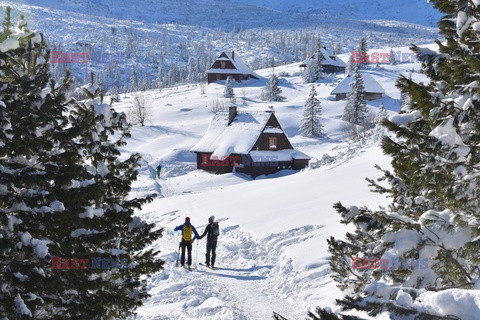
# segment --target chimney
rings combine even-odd
[[[230,125],[233,121],[235,117],[237,114],[237,107],[235,106],[230,106],[229,108],[229,112],[228,125]]]
[[[235,60],[235,54],[233,50],[232,53],[232,60]]]

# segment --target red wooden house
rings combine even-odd
[[[272,108],[266,111],[242,111],[238,112],[236,107],[230,107],[228,112],[221,112],[216,114],[202,139],[189,151],[195,152],[197,156],[197,168],[219,174],[235,171],[247,174],[255,177],[264,174],[271,174],[284,169],[290,169],[299,170],[305,168],[308,164],[310,157],[299,151],[294,149],[276,117]]]
[[[230,76],[238,82],[252,78],[259,79],[260,77],[247,66],[243,62],[233,50],[231,54],[229,54],[222,52],[207,72],[208,84],[220,80],[226,80]]]

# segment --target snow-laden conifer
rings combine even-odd
[[[322,113],[321,104],[317,97],[317,93],[314,85],[313,84],[308,98],[305,104],[304,109],[302,123],[300,127],[300,132],[304,135],[311,136],[320,137],[324,135],[323,126],[320,122],[320,118]]]
[[[347,103],[344,109],[344,112],[342,116],[342,119],[356,125],[366,125],[367,115],[368,110],[366,104],[365,97],[364,99],[365,92],[365,88],[362,76],[359,70],[359,64],[353,64],[353,71],[351,75],[352,79],[350,83],[350,91],[347,95]]]
[[[333,238],[329,239],[329,249],[332,254],[331,265],[338,287],[344,291],[345,297],[337,302],[345,309],[365,310],[373,317],[385,312],[393,319],[461,319],[463,314],[478,314],[478,306],[462,298],[479,289],[480,237],[480,182],[478,165],[480,158],[478,147],[480,140],[480,105],[478,78],[480,67],[478,60],[480,29],[477,24],[480,20],[479,1],[432,0],[433,5],[445,14],[439,23],[440,31],[446,42],[437,41],[440,53],[415,46],[411,48],[422,62],[423,73],[430,77],[430,83],[417,83],[402,75],[396,84],[409,99],[399,114],[382,121],[390,133],[383,139],[383,151],[392,157],[392,170],[383,170],[383,177],[380,182],[369,180],[375,192],[384,193],[393,199],[387,208],[372,209],[335,203],[335,208],[341,214],[343,223],[355,225],[355,231],[347,234],[345,241]],[[425,306],[438,299],[443,302],[461,300],[465,303],[440,309]]]
[[[103,93],[99,85],[92,81],[80,89],[83,101],[79,103],[68,95],[72,82],[68,72],[59,84],[52,80],[49,65],[49,51],[40,34],[29,31],[23,17],[15,29],[11,26],[9,10],[0,36],[0,59],[2,63],[0,79],[0,289],[0,318],[24,319],[89,318],[101,319],[126,317],[131,314],[147,295],[145,279],[140,277],[158,271],[164,262],[155,259],[156,252],[144,249],[161,235],[161,230],[153,231],[154,225],[133,216],[135,210],[153,198],[130,198],[131,184],[136,178],[141,156],[137,154],[122,158],[119,149],[125,145],[129,128],[124,114],[116,112],[110,105],[103,102]]]
[[[228,76],[225,82],[224,93],[224,95],[223,93],[224,98],[229,98],[231,99],[235,97],[233,86],[232,78],[229,76]]]
[[[286,98],[281,95],[282,91],[279,85],[279,81],[278,77],[274,74],[272,74],[272,75],[266,84],[262,91],[262,100],[267,101],[271,101],[278,102],[286,100],[284,99]]]

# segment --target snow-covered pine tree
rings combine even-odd
[[[342,44],[337,42],[335,45],[334,50],[334,54],[337,55],[341,54],[343,53],[343,49]]]
[[[350,55],[348,62],[347,61],[345,72],[345,76],[348,76],[352,74],[353,68],[352,55]]]
[[[68,72],[59,84],[52,79],[49,69],[49,51],[40,34],[30,32],[23,17],[15,28],[11,27],[9,9],[0,36],[2,71],[0,78],[0,230],[0,318],[35,319],[85,318],[107,319],[126,316],[132,313],[146,295],[146,282],[140,277],[158,271],[164,262],[154,259],[155,252],[144,248],[162,235],[162,230],[153,231],[154,226],[132,216],[134,211],[153,198],[128,198],[132,181],[136,179],[140,158],[137,154],[121,160],[119,150],[129,135],[125,117],[101,102],[102,92],[95,84],[88,85],[86,103],[78,103],[67,95],[72,82]],[[120,266],[129,267],[123,270],[114,264],[120,260]]]
[[[363,67],[366,66],[369,64],[368,59],[369,59],[368,52],[368,47],[367,42],[365,38],[362,38],[359,43],[358,50],[360,53],[360,58],[362,61],[359,65]]]
[[[302,123],[300,127],[300,132],[304,135],[311,136],[320,137],[324,136],[323,126],[320,122],[320,117],[322,113],[321,104],[317,97],[317,93],[314,85],[313,84],[308,98],[305,104],[304,109]]]
[[[231,99],[235,97],[232,80],[233,79],[229,76],[228,76],[225,82],[224,92],[223,96],[225,97],[223,98],[229,98]]]
[[[397,63],[394,51],[393,50],[392,48],[389,53],[389,58],[388,56],[389,64],[392,65],[396,65]]]
[[[130,80],[129,89],[130,92],[138,91],[140,88],[139,89],[138,71],[137,65],[135,62],[132,68]]]
[[[274,74],[272,74],[272,75],[266,84],[262,91],[262,100],[267,101],[274,101],[278,102],[286,100],[285,99],[285,97],[281,96],[282,91],[278,84],[280,82],[279,81],[278,77]]]
[[[360,68],[359,64],[354,64],[353,69],[352,80],[350,84],[350,91],[347,95],[347,101],[342,118],[345,121],[347,121],[353,124],[364,126],[366,123],[367,113],[368,111],[364,97],[365,89],[362,76],[360,72]]]
[[[307,63],[307,65],[305,69],[302,73],[302,77],[304,81],[304,83],[312,83],[316,82],[318,73],[318,70],[316,62],[312,59],[309,59]]]
[[[323,54],[320,48],[315,53],[313,58],[308,60],[307,66],[302,75],[303,79],[305,83],[311,83],[315,82],[320,79],[324,78],[324,76],[322,62],[324,58]]]
[[[383,102],[382,102],[379,108],[379,110],[376,116],[374,121],[375,125],[382,125],[380,124],[384,121],[383,120],[388,118],[388,114],[387,110],[386,110]]]
[[[374,210],[364,207],[346,207],[339,203],[334,206],[346,224],[353,223],[356,227],[355,232],[347,234],[345,242],[332,237],[328,242],[332,254],[331,265],[336,283],[345,293],[345,298],[337,301],[344,309],[365,310],[373,317],[385,311],[393,319],[463,319],[462,315],[469,314],[468,319],[478,316],[478,305],[473,306],[465,297],[480,286],[480,252],[477,248],[480,244],[480,182],[478,165],[480,158],[478,147],[480,140],[480,104],[478,78],[480,67],[478,60],[480,29],[480,2],[464,0],[431,0],[435,7],[445,14],[439,24],[440,32],[447,42],[437,41],[440,53],[415,46],[411,47],[422,63],[422,72],[430,78],[430,84],[417,83],[403,76],[397,81],[398,88],[410,97],[410,103],[402,108],[400,114],[382,122],[391,133],[383,139],[383,150],[392,157],[393,171],[383,170],[383,187],[370,179],[375,192],[384,193],[392,197],[391,206]],[[441,305],[427,307],[428,301],[463,301],[443,309]],[[353,270],[352,263],[362,267]]]

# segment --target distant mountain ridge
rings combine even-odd
[[[314,27],[324,17],[361,20],[393,20],[435,27],[440,16],[437,10],[425,0],[404,0],[400,1],[358,0],[354,2],[347,0],[326,1],[318,0],[177,0],[138,0],[134,1],[126,0],[26,0],[18,2],[48,8],[57,9],[110,18],[141,21],[151,23],[176,23],[184,25],[196,25],[209,28],[219,28],[229,32],[235,25],[244,28],[260,28],[264,27],[273,28]]]
[[[431,27],[436,27],[441,14],[426,0],[403,0],[399,1],[389,0],[358,0],[354,1],[348,0],[337,0],[333,1],[327,0],[304,0],[300,1],[296,0],[232,0],[238,3],[248,4],[283,11],[313,13],[317,13],[355,19],[366,20],[395,20],[418,24]]]

